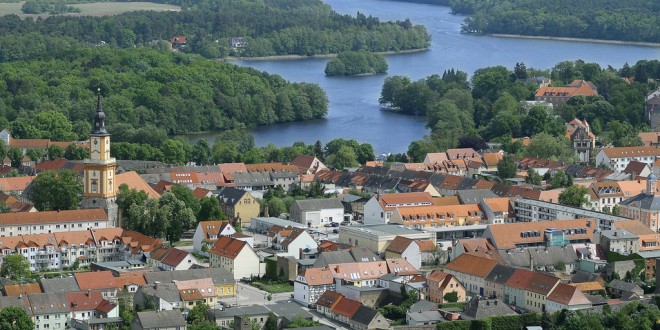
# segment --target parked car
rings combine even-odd
[[[350,224],[350,221],[345,221],[341,222],[341,225],[346,226]]]
[[[337,233],[338,234],[339,233],[339,229],[335,228],[334,230],[333,228],[333,233]]]
[[[328,223],[323,226],[325,227],[334,227],[334,223]]]
[[[309,234],[318,234],[319,232],[317,230],[311,229],[309,230]]]
[[[339,227],[340,225],[340,224],[336,222],[332,222],[331,225],[331,227]]]

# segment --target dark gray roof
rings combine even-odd
[[[157,281],[163,283],[168,283],[174,280],[180,281],[210,278],[213,280],[214,284],[234,283],[236,282],[232,274],[222,268],[203,268],[201,269],[195,269],[171,271],[153,272],[149,272],[144,274],[145,279],[148,284],[152,284]]]
[[[632,283],[626,282],[622,280],[618,280],[616,279],[607,284],[606,287],[611,288],[612,288],[623,291],[634,292],[643,292],[643,290],[638,286]]]
[[[5,308],[6,307],[21,307],[27,312],[31,315],[31,309],[29,308],[28,299],[25,298],[27,297],[19,296],[0,296],[0,310]]]
[[[352,202],[362,199],[362,197],[350,194],[346,194],[338,198],[341,202],[351,203]]]
[[[648,210],[660,210],[660,196],[653,196],[642,193],[634,197],[624,200],[619,204],[624,205],[629,205],[633,204],[638,205],[641,209]]]
[[[59,278],[49,279],[42,279],[40,280],[42,291],[47,293],[51,292],[58,293],[74,292],[81,291],[74,277],[70,276],[70,277]]]
[[[585,295],[590,302],[591,302],[593,306],[595,306],[607,304],[607,298],[604,297],[600,295],[589,295],[585,294]]]
[[[326,209],[339,208],[343,209],[343,206],[339,200],[335,198],[330,198],[328,199],[316,199],[298,200],[294,201],[294,205],[297,205],[298,209],[305,211],[317,210]]]
[[[237,172],[232,174],[234,181],[237,186],[271,186],[275,184],[272,180],[270,174],[267,172]]]
[[[631,239],[635,240],[639,238],[637,235],[635,235],[624,229],[617,229],[613,230],[606,230],[602,231],[601,235],[611,240],[630,239]]]
[[[298,174],[292,171],[277,171],[273,172],[269,172],[271,179],[288,179],[286,178],[292,179],[296,179],[298,178]]]
[[[263,305],[251,305],[253,306],[234,307],[224,310],[213,309],[208,312],[211,315],[216,319],[232,318],[235,316],[241,316],[245,315],[249,316],[262,315],[268,315],[271,311]]]
[[[406,313],[407,317],[408,317],[416,322],[438,322],[442,320],[443,320],[443,318],[440,313],[440,312],[436,310],[432,311],[415,311],[411,310]]]
[[[301,308],[298,304],[294,303],[280,302],[282,303],[271,304],[265,306],[269,309],[276,315],[279,317],[289,320],[289,321],[296,317],[302,317],[306,319],[312,319],[313,315],[309,312]]]
[[[178,309],[167,311],[154,311],[138,312],[136,318],[145,329],[158,328],[170,328],[179,326],[183,328],[186,324],[186,321],[181,313]]]
[[[429,311],[438,310],[438,304],[425,300],[421,300],[413,304],[409,309],[410,311],[415,312],[420,311],[418,310],[425,311]]]
[[[473,187],[479,182],[479,179],[475,178],[465,178],[459,183],[456,189],[458,191],[464,191]]]
[[[314,267],[324,267],[330,264],[334,264],[351,263],[355,262],[354,258],[349,251],[331,251],[329,252],[322,252],[316,260],[318,260],[314,263]]]
[[[559,262],[563,262],[565,264],[574,264],[579,260],[576,253],[572,246],[565,247],[551,247],[529,248],[522,250],[512,250],[507,253],[500,253],[500,255],[506,265],[519,268],[530,268],[530,256],[533,258],[535,267],[544,267],[553,266]]]
[[[357,262],[361,262],[378,261],[380,260],[372,251],[367,248],[361,247],[353,247],[350,249],[350,253],[355,261]]]
[[[461,318],[466,319],[481,319],[494,316],[511,315],[516,315],[516,312],[506,305],[503,301],[495,299],[481,299],[478,297],[474,297],[468,304],[468,306],[465,311],[461,314]]]
[[[500,284],[505,284],[515,271],[515,268],[499,264],[496,264],[489,274],[485,278],[486,281],[492,282]]]
[[[226,187],[218,193],[217,197],[221,204],[232,205],[236,205],[243,197],[246,193],[246,190],[239,189],[232,187]]]
[[[576,272],[571,279],[571,283],[577,283],[592,282],[597,280],[601,277],[599,273],[592,273],[580,270],[577,270]]]
[[[141,290],[145,295],[150,296],[157,297],[169,303],[181,301],[179,291],[174,283],[160,283],[156,284],[143,286],[138,290]]]
[[[351,320],[355,322],[363,325],[367,325],[377,316],[378,312],[377,310],[361,305],[358,309],[354,315]]]
[[[457,195],[461,201],[462,204],[477,204],[481,202],[485,198],[493,198],[500,197],[491,191],[486,189],[476,189],[472,190],[458,190]]]

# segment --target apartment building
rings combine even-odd
[[[389,223],[393,213],[398,207],[406,207],[429,206],[433,205],[433,197],[427,192],[415,192],[411,193],[383,194],[373,196],[364,206],[364,224],[384,224]]]
[[[42,234],[50,234],[60,232],[67,232],[111,227],[107,213],[102,209],[82,209],[78,210],[52,211],[36,212],[4,213],[0,215],[0,237]]]
[[[660,149],[652,146],[642,146],[638,147],[621,147],[603,148],[596,156],[596,164],[601,165],[602,164],[618,172],[623,172],[631,161],[635,161],[647,164],[650,166],[660,157]]]
[[[414,207],[400,207],[395,210],[390,221],[391,223],[420,229],[431,228],[461,226],[487,224],[488,220],[480,205],[478,204],[463,204],[461,205],[448,205],[436,206]]]

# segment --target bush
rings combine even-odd
[[[449,322],[442,322],[437,324],[436,328],[439,330],[471,330],[472,322],[473,321],[453,321]]]

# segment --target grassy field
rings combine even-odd
[[[81,9],[81,13],[64,14],[68,16],[104,16],[115,15],[127,12],[136,11],[179,11],[182,9],[178,6],[145,2],[96,2],[98,3],[75,4],[70,5]],[[23,18],[28,17],[45,17],[50,16],[47,14],[30,15],[21,13],[21,9],[23,2],[17,3],[0,3],[0,16],[15,14]]]
[[[270,293],[276,293],[293,292],[294,288],[291,284],[287,283],[276,283],[272,282],[270,283],[266,280],[259,281],[254,281],[249,284],[253,286]]]

